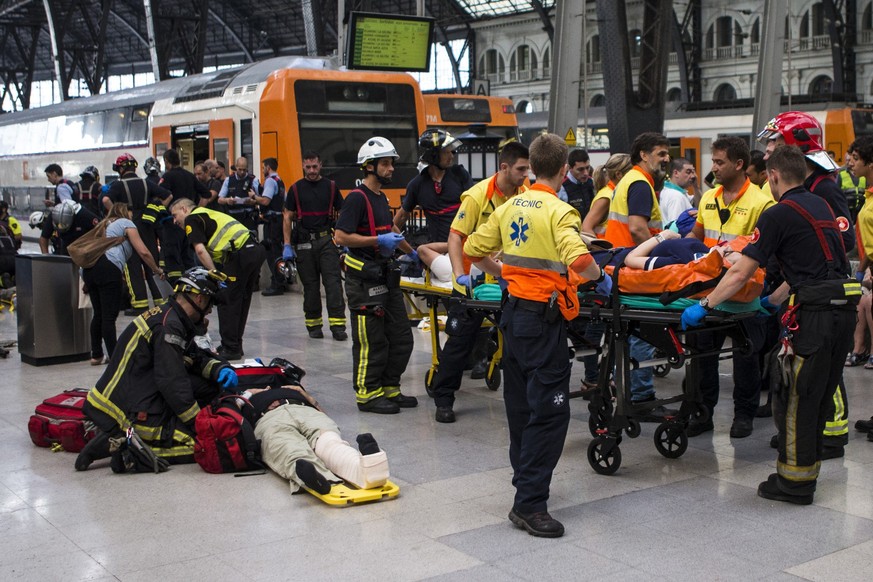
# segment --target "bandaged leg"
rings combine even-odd
[[[379,487],[385,484],[389,477],[389,471],[386,452],[380,450],[378,453],[363,455],[347,442],[343,441],[338,433],[331,431],[323,431],[316,442],[315,453],[333,473],[359,488],[364,489]]]

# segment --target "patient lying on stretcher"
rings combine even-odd
[[[380,449],[371,434],[365,433],[357,436],[358,450],[342,439],[337,424],[322,411],[317,401],[302,386],[288,385],[277,388],[249,389],[250,401],[255,411],[255,435],[260,440],[263,461],[275,472],[289,481],[293,493],[303,486],[323,495],[330,493],[332,484],[345,481],[361,489],[381,487],[390,478],[386,453]]]
[[[452,284],[453,272],[451,261],[448,255],[448,243],[442,242],[434,242],[421,245],[417,247],[418,259],[430,269],[432,283]],[[470,276],[475,276],[483,271],[490,273],[493,277],[499,277],[501,272],[501,262],[495,259],[486,259],[474,266],[475,270]]]
[[[698,239],[694,238],[681,238],[679,234],[670,230],[666,230],[660,233],[662,241],[653,237],[634,248],[625,258],[625,265],[631,268],[650,271],[672,265],[683,265],[704,257],[711,252],[717,252],[732,265],[738,259],[740,255],[726,245],[720,245],[710,248]]]

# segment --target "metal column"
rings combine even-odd
[[[781,90],[782,66],[784,55],[784,27],[786,12],[786,3],[781,0],[765,0],[761,45],[758,65],[757,82],[755,92],[755,106],[751,139],[753,144],[756,135],[764,126],[766,122],[780,112],[781,102]]]
[[[552,54],[553,58],[549,110],[549,131],[564,136],[572,130],[574,144],[579,120],[579,79],[585,51],[581,20],[584,16],[585,0],[565,0],[557,3],[554,41]]]

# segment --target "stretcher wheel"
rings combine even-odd
[[[675,423],[664,423],[659,425],[654,434],[654,443],[657,450],[661,455],[667,458],[678,458],[682,456],[687,449],[688,443],[688,437],[683,427]]]
[[[628,420],[628,426],[626,430],[626,434],[631,438],[637,438],[641,433],[641,425],[639,421],[630,417]]]
[[[612,475],[617,471],[621,464],[621,454],[620,449],[617,443],[611,446],[608,451],[604,453],[604,449],[607,448],[605,440],[601,438],[597,438],[589,443],[587,451],[587,457],[589,463],[596,473],[603,475]]]
[[[429,368],[426,372],[424,377],[426,392],[432,399],[435,395],[433,391],[433,386],[437,372],[437,368]]]
[[[658,365],[653,367],[653,372],[656,377],[663,378],[669,374],[670,370],[670,366],[665,364],[663,365]]]
[[[497,391],[500,386],[501,382],[501,373],[499,368],[495,366],[492,373],[486,377],[486,385],[489,390],[493,391]]]
[[[606,429],[606,423],[603,417],[599,414],[590,414],[589,416],[588,425],[590,434],[595,438],[599,436],[598,430]]]

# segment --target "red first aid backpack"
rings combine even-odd
[[[211,473],[240,472],[263,469],[260,456],[260,441],[256,439],[252,424],[238,408],[235,401],[239,397],[235,395],[226,395],[215,399],[211,404],[200,410],[195,419],[195,433],[194,458],[204,471]]]
[[[96,427],[83,414],[82,409],[88,393],[86,389],[76,388],[44,400],[41,404],[36,407],[35,412],[29,419],[28,428],[30,436],[35,445],[42,447],[50,447],[59,443],[65,451],[79,452],[96,433]]]

